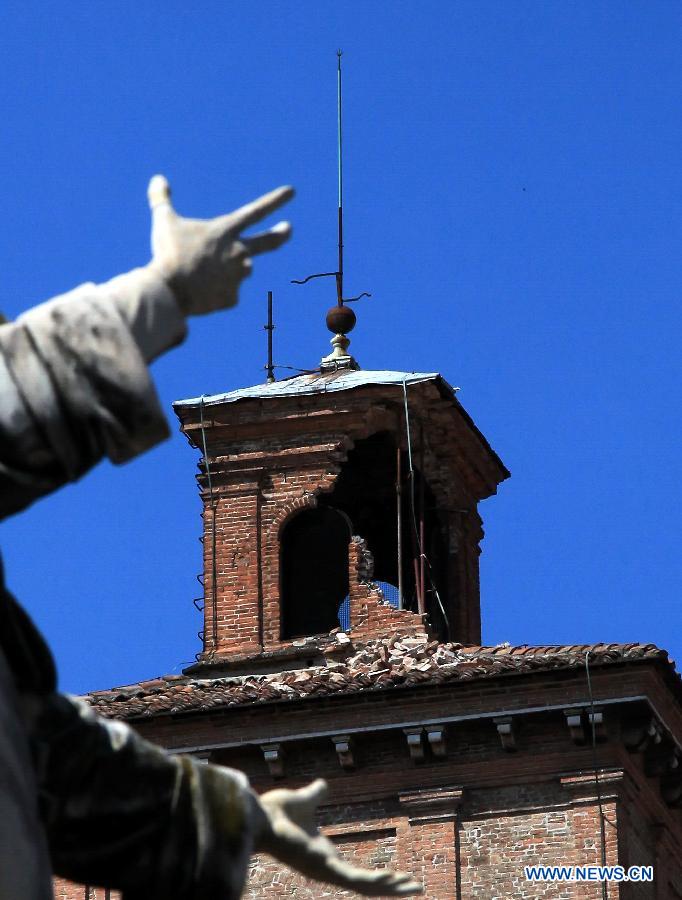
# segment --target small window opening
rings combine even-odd
[[[348,575],[349,562],[348,549],[351,536],[350,522],[344,513],[328,506],[301,512],[285,526],[281,539],[282,639],[326,633],[339,626],[339,610],[349,590]]]

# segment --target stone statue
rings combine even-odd
[[[121,890],[125,900],[227,900],[241,895],[251,851],[265,851],[308,876],[368,895],[406,896],[422,890],[411,877],[388,870],[369,871],[346,864],[314,824],[315,807],[325,798],[325,784],[319,780],[300,790],[273,790],[258,797],[240,772],[170,755],[142,740],[123,723],[100,721],[83,702],[58,694],[51,654],[28,617],[3,586],[0,577],[0,900],[49,900],[52,875]],[[11,514],[58,487],[79,477],[104,456],[121,463],[148,449],[168,433],[146,364],[185,338],[187,317],[229,307],[237,302],[240,283],[251,271],[251,256],[279,247],[291,234],[286,222],[247,238],[241,232],[272,212],[294,195],[283,187],[224,217],[206,221],[183,219],[172,208],[167,180],[157,175],[148,186],[153,219],[151,263],[100,286],[88,284],[33,309],[0,328],[0,516]]]

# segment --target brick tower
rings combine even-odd
[[[336,356],[313,374],[175,404],[182,430],[202,455],[198,480],[203,505],[204,591],[203,647],[186,673],[92,694],[87,698],[101,715],[130,721],[143,735],[169,749],[245,770],[258,791],[280,784],[298,786],[319,775],[330,783],[329,803],[320,810],[320,825],[345,857],[367,866],[392,865],[421,877],[428,900],[571,898],[682,898],[682,687],[666,652],[648,644],[518,647],[481,645],[478,572],[479,543],[483,534],[477,506],[509,475],[443,378],[436,374],[360,371],[337,340]],[[246,896],[313,898],[351,895],[309,882],[264,856],[254,858]],[[654,866],[655,881],[597,882],[532,883],[523,868],[529,865],[596,866]],[[57,898],[83,898],[83,888],[59,883]],[[104,892],[91,889],[89,900],[103,900]]]
[[[325,643],[337,644],[342,625],[356,641],[397,634],[422,634],[466,644],[480,644],[479,542],[483,534],[477,503],[492,494],[508,473],[457,400],[453,389],[437,374],[370,372],[341,368],[174,405],[190,444],[205,453],[198,478],[204,507],[204,647],[193,673],[226,670],[268,671],[319,657]]]

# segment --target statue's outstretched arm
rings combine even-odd
[[[266,815],[265,827],[258,837],[256,849],[264,850],[306,876],[369,896],[410,896],[422,893],[422,885],[409,875],[390,869],[364,869],[343,861],[332,842],[320,833],[315,823],[315,808],[327,797],[327,785],[321,778],[298,790],[275,789],[260,796],[259,802]]]
[[[307,876],[370,896],[406,896],[421,892],[421,886],[407,875],[388,870],[365,870],[342,861],[332,843],[320,834],[315,824],[315,807],[325,798],[326,786],[321,780],[299,790],[276,789],[258,797],[241,772],[167,754],[137,736],[126,724],[98,719],[83,702],[55,694],[25,700],[28,729],[37,759],[40,797],[54,873],[76,881],[123,890],[124,900],[229,900],[240,896],[252,851],[265,851]]]
[[[169,434],[148,369],[149,362],[185,338],[186,317],[232,306],[237,302],[240,283],[250,272],[252,256],[279,247],[291,234],[286,222],[259,234],[244,238],[242,231],[274,211],[294,194],[291,188],[280,188],[226,216],[207,221],[185,219],[177,215],[170,204],[170,190],[164,177],[155,176],[150,183],[149,199],[152,210],[152,262],[101,285],[87,284],[28,311],[13,322],[0,326],[0,504],[1,519],[68,482],[79,478],[104,456],[119,464],[150,448]]]
[[[409,877],[385,870],[370,872],[345,864],[315,827],[313,813],[325,790],[320,782],[298,791],[276,790],[257,798],[241,773],[171,756],[141,740],[126,725],[98,720],[85,706],[53,692],[54,676],[47,650],[7,599],[4,625],[12,624],[22,659],[10,658],[36,760],[42,807],[55,872],[75,880],[123,889],[126,900],[228,900],[239,897],[251,851],[263,850],[311,877],[371,895],[408,895],[420,889]],[[104,456],[121,463],[166,437],[167,427],[146,365],[184,338],[187,317],[235,305],[241,280],[250,273],[252,256],[281,246],[291,232],[286,222],[248,238],[241,233],[292,197],[292,189],[283,187],[226,216],[206,221],[182,219],[173,211],[167,181],[157,176],[150,182],[149,198],[153,216],[151,263],[100,286],[88,285],[41,305],[0,330],[0,519],[83,473]],[[39,663],[21,680],[22,663],[34,656]]]

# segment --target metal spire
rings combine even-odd
[[[273,310],[272,291],[268,291],[267,297],[268,305],[268,321],[264,328],[268,333],[268,359],[265,368],[267,372],[267,382],[271,383],[275,381],[273,358],[273,333],[274,329],[273,318]]]
[[[354,297],[343,298],[344,280],[343,235],[343,127],[342,104],[342,71],[341,62],[342,52],[339,48],[337,52],[337,165],[338,199],[337,211],[338,217],[338,262],[336,271],[312,274],[301,280],[292,280],[293,284],[305,284],[313,279],[325,277],[334,277],[336,282],[337,305],[327,311],[326,321],[327,327],[335,335],[332,340],[333,352],[322,360],[322,368],[359,368],[356,362],[347,352],[350,342],[346,335],[355,326],[356,318],[352,310],[344,305],[372,295],[366,292]]]
[[[343,306],[343,172],[342,107],[342,77],[341,62],[342,52],[339,48],[337,52],[337,145],[338,175],[338,262],[337,285],[337,301],[339,306]]]

